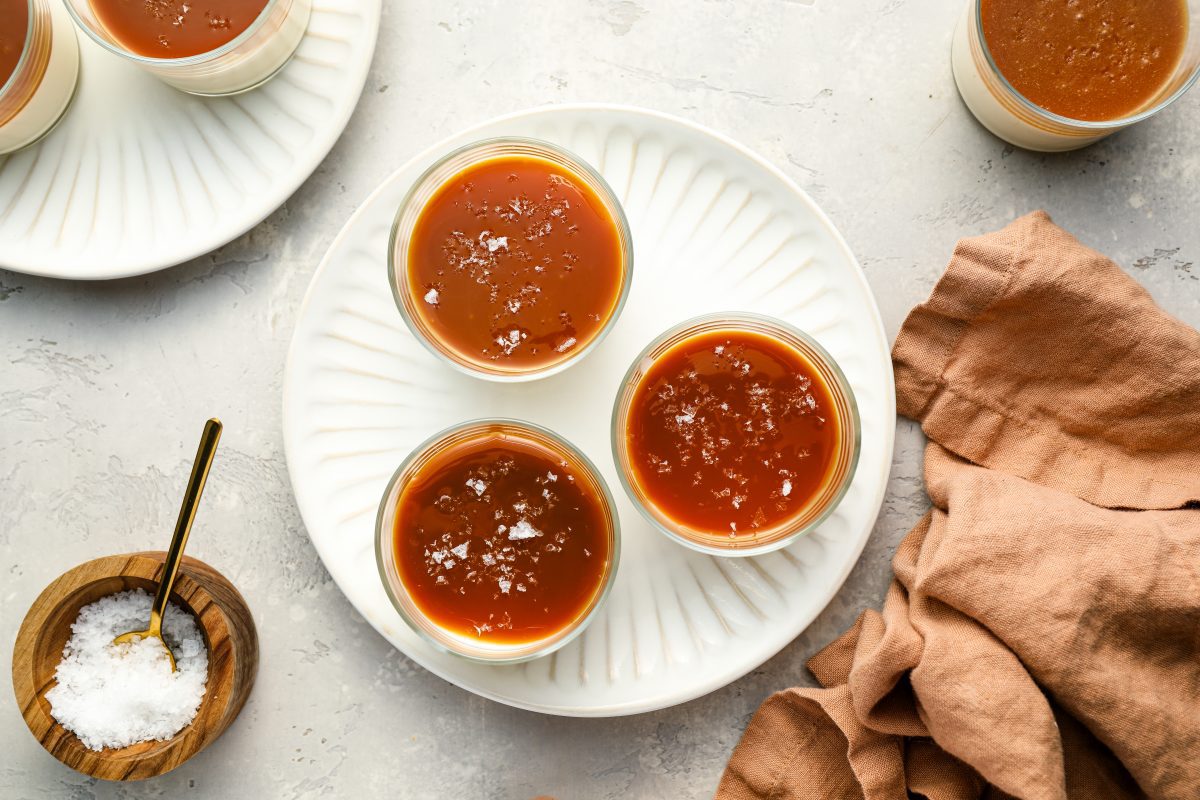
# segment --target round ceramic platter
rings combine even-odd
[[[436,145],[393,174],[350,219],[320,266],[307,294],[289,354],[284,390],[284,440],[293,487],[309,534],[334,579],[363,616],[396,647],[432,672],[470,691],[514,706],[561,715],[610,716],[655,710],[703,695],[740,677],[779,651],[811,622],[841,586],[869,536],[883,498],[894,440],[894,393],[889,350],[874,299],[848,246],[814,202],[776,169],[732,141],[688,122],[648,111],[610,106],[567,106],[530,110],[490,122]],[[842,366],[856,394],[862,417],[862,454],[856,477],[841,506],[816,532],[783,551],[757,558],[715,558],[686,549],[651,529],[620,488],[610,448],[610,416],[618,383],[634,357],[651,338],[686,317],[723,310],[749,310],[781,317],[814,335]],[[618,578],[606,605],[582,636],[554,654],[519,666],[477,665],[434,649],[409,629],[391,606],[379,579],[373,547],[375,517],[385,484],[410,449],[438,430],[463,420],[493,416],[524,418],[551,428],[581,447],[599,466],[617,501],[624,543]],[[478,381],[436,360],[405,328],[389,290],[386,256],[390,226],[402,196],[422,171],[438,157],[470,140],[503,135],[536,137],[566,146],[598,168],[621,199],[634,232],[635,262],[631,296],[621,318],[606,340],[579,365],[538,383],[503,385]]]
[[[78,33],[82,61],[77,95],[60,124],[43,141],[0,160],[0,267],[32,274],[71,279],[109,279],[152,272],[200,256],[240,236],[281,205],[317,167],[346,126],[364,84],[376,40],[381,10],[380,0],[315,0],[309,27],[292,61],[264,87],[229,98],[200,98],[177,91]]]

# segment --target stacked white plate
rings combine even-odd
[[[309,27],[292,61],[264,87],[229,98],[200,98],[177,91],[78,33],[82,60],[77,95],[59,125],[43,141],[0,160],[0,267],[32,274],[75,279],[116,278],[155,271],[203,255],[246,232],[282,204],[316,168],[345,128],[365,83],[379,27],[380,0],[315,0]]]

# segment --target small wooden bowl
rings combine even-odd
[[[109,594],[139,588],[155,593],[165,558],[164,552],[145,552],[99,558],[76,567],[52,582],[36,599],[23,621],[14,646],[12,673],[17,703],[32,734],[51,755],[75,770],[107,781],[139,780],[163,774],[182,764],[220,736],[239,714],[253,686],[258,664],[258,643],[253,619],[242,596],[224,576],[199,560],[184,557],[170,600],[193,613],[208,645],[209,661],[207,687],[195,719],[170,740],[142,742],[122,749],[91,750],[53,718],[45,695],[55,684],[54,674],[81,607]]]

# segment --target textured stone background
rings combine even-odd
[[[167,777],[130,787],[97,783],[58,765],[28,734],[9,691],[0,692],[0,798],[295,798],[359,796],[487,798],[660,798],[707,797],[750,714],[770,691],[809,680],[803,660],[851,623],[860,608],[881,603],[896,542],[926,508],[920,473],[921,436],[911,423],[900,422],[889,494],[867,549],[842,591],[813,626],[778,656],[731,686],[680,707],[626,719],[577,720],[546,717],[487,702],[429,675],[392,649],[363,622],[333,584],[310,546],[289,490],[280,432],[280,385],[286,348],[309,277],[345,219],[387,173],[429,144],[475,122],[523,107],[566,101],[609,101],[649,106],[710,125],[761,152],[812,194],[842,230],[868,274],[890,336],[939,275],[956,239],[998,227],[1039,206],[1087,243],[1111,255],[1181,319],[1200,325],[1199,93],[1147,124],[1080,153],[1048,157],[1012,150],[977,126],[960,103],[949,73],[949,43],[962,0],[542,0],[538,2],[385,0],[382,33],[364,96],[344,136],[310,181],[253,232],[212,254],[155,276],[83,285],[0,272],[0,670],[6,676],[15,632],[30,601],[58,573],[92,556],[161,547],[168,537],[203,418],[219,413],[228,427],[191,550],[237,582],[256,612],[264,651],[258,685],[238,723],[215,745]]]

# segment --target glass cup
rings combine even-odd
[[[79,50],[74,27],[62,5],[56,0],[28,0],[29,27],[21,55],[13,73],[0,88],[0,155],[12,152],[36,142],[50,131],[64,115],[75,93],[79,70]]]
[[[1076,120],[1047,111],[1021,95],[1000,72],[991,55],[983,34],[981,8],[983,0],[969,0],[955,31],[952,49],[953,74],[963,100],[979,122],[999,138],[1024,149],[1047,152],[1063,151],[1081,148],[1154,115],[1171,105],[1191,87],[1200,75],[1200,0],[1187,0],[1189,27],[1184,53],[1175,71],[1155,96],[1139,111],[1123,118],[1099,121]]]
[[[495,418],[464,422],[434,435],[413,450],[391,478],[383,494],[376,520],[376,559],[384,588],[398,613],[415,632],[438,649],[478,662],[492,664],[511,664],[531,660],[556,651],[578,636],[595,617],[608,595],[615,579],[620,556],[620,525],[612,496],[605,481],[591,460],[573,445],[549,430],[531,423],[508,419]],[[398,502],[405,487],[432,459],[462,443],[487,438],[502,440],[509,437],[535,443],[559,456],[574,468],[575,474],[588,483],[592,496],[601,499],[608,526],[609,554],[600,586],[585,610],[570,624],[537,640],[517,643],[490,643],[467,637],[439,626],[424,614],[406,589],[397,564],[394,534]]]
[[[388,267],[393,295],[404,322],[418,340],[435,355],[455,368],[475,377],[498,382],[517,382],[535,380],[557,374],[582,359],[605,338],[620,316],[629,294],[633,268],[633,240],[625,214],[615,194],[601,175],[582,159],[566,150],[550,143],[532,139],[509,137],[483,140],[457,149],[437,161],[418,178],[398,208],[391,233],[388,254]],[[515,156],[530,157],[550,162],[578,178],[603,204],[617,227],[622,255],[622,284],[617,302],[608,319],[591,340],[561,360],[533,369],[490,367],[467,358],[442,342],[423,320],[410,288],[407,255],[417,222],[426,205],[445,183],[472,166],[494,159]]]
[[[131,51],[107,30],[88,0],[65,0],[69,12],[81,28],[103,48],[134,63],[175,88],[195,95],[216,96],[237,94],[260,86],[280,71],[293,56],[306,31],[311,13],[312,0],[270,0],[248,28],[226,44],[207,52],[180,58],[151,58]]]
[[[785,547],[813,530],[833,512],[846,493],[853,479],[859,458],[861,431],[857,405],[849,383],[829,353],[807,334],[775,318],[749,313],[718,313],[695,318],[671,328],[652,341],[634,360],[620,385],[614,406],[611,431],[613,453],[621,483],[633,503],[652,526],[676,541],[695,550],[717,556],[749,556],[765,554]],[[753,536],[738,536],[694,529],[674,519],[659,507],[637,480],[628,446],[627,426],[633,398],[643,378],[655,362],[683,342],[696,336],[717,331],[743,331],[767,336],[793,349],[809,364],[830,392],[841,427],[833,471],[820,491],[797,513],[769,528],[756,531]]]

